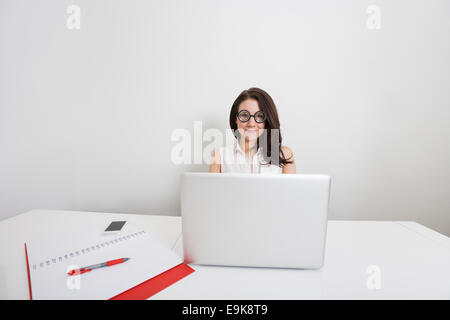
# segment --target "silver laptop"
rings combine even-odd
[[[294,268],[314,269],[322,267],[324,259],[331,178],[326,175],[287,174],[279,175],[265,175],[218,173],[184,173],[182,178],[181,193],[181,209],[184,259],[186,263],[231,266]]]

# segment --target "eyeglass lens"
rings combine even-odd
[[[238,113],[238,117],[240,121],[245,122],[249,121],[252,116],[249,111],[245,110],[243,110]],[[257,111],[253,116],[255,121],[258,123],[261,123],[265,121],[265,114],[261,111]]]

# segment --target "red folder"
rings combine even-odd
[[[143,300],[148,298],[161,291],[169,286],[174,283],[190,274],[196,270],[194,270],[186,264],[182,263],[154,277],[149,279],[138,285],[109,299],[112,300]],[[32,300],[32,293],[31,282],[28,258],[26,242],[25,245],[25,250],[27,269],[28,280],[30,300]]]

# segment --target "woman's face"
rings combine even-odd
[[[256,141],[258,137],[262,135],[264,131],[265,126],[265,122],[260,123],[256,122],[254,117],[250,117],[250,118],[247,122],[243,122],[236,117],[237,128],[241,136],[245,138],[245,140],[252,141]],[[242,102],[239,106],[238,114],[241,110],[246,110],[251,114],[249,115],[253,115],[258,111],[260,111],[259,105],[256,99],[247,99]]]

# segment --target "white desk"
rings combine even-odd
[[[324,268],[317,270],[298,270],[204,266],[190,265],[197,271],[152,297],[151,299],[450,299],[450,238],[414,222],[348,221],[329,221]],[[140,225],[170,248],[182,256],[181,221],[180,217],[45,210],[34,210],[0,222],[0,299],[28,299],[28,290],[24,249],[24,242],[42,239],[43,237],[56,239],[63,234],[83,225],[113,219],[126,219]],[[377,277],[380,288],[368,289],[367,282],[369,277]],[[377,266],[372,273],[367,273],[367,268],[372,265]]]

